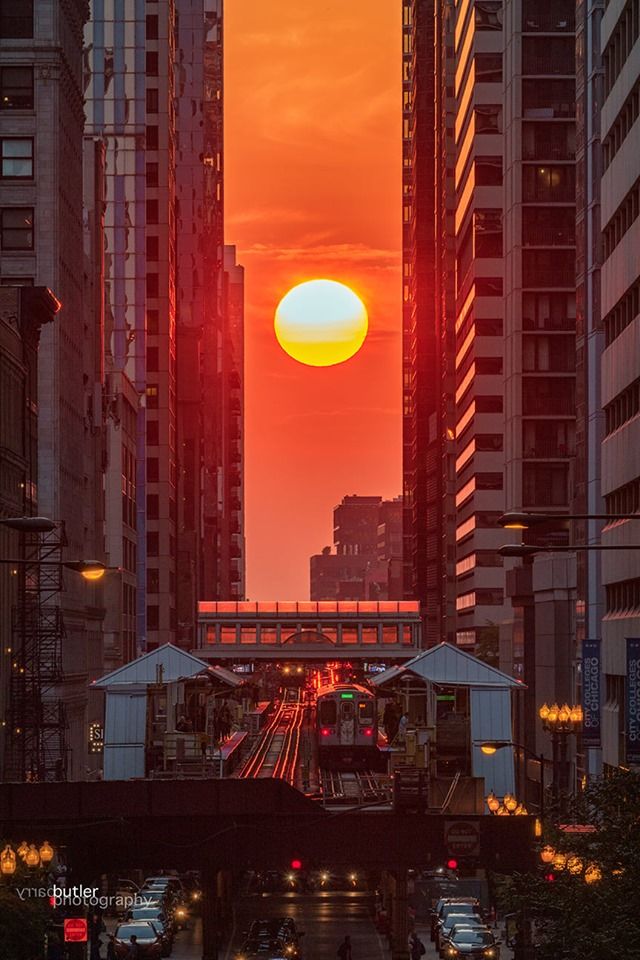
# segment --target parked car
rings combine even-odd
[[[452,935],[454,930],[458,931],[462,929],[486,929],[486,926],[481,918],[466,914],[454,914],[452,913],[444,920],[438,930],[438,938],[437,947],[440,957],[444,959],[448,942]]]
[[[485,927],[478,927],[474,928],[456,926],[446,943],[444,954],[445,960],[455,960],[455,958],[488,958],[488,960],[499,960],[500,956],[499,946],[501,941],[496,939],[492,931]]]
[[[471,904],[477,907],[477,913],[481,912],[479,902],[476,898],[470,897],[457,897],[449,894],[448,896],[439,898],[436,903],[431,913],[431,940],[435,940],[436,931],[438,924],[445,912],[451,905],[459,904]]]
[[[124,960],[130,956],[129,948],[131,935],[136,935],[139,950],[139,960],[161,960],[163,953],[162,940],[158,932],[150,921],[129,921],[117,925],[114,937],[115,956]]]
[[[284,941],[277,939],[248,939],[243,945],[241,949],[236,955],[235,960],[289,960],[289,956],[286,952],[286,945]]]
[[[472,900],[465,901],[452,901],[447,903],[442,906],[436,925],[434,941],[437,950],[440,950],[441,931],[446,923],[450,931],[452,924],[447,922],[450,917],[455,915],[460,923],[466,917],[472,919],[476,922],[482,924],[483,922],[479,902]]]
[[[301,960],[300,938],[304,935],[297,930],[295,922],[290,916],[263,920],[254,920],[251,924],[247,936],[247,940],[264,942],[281,941],[284,946],[285,956],[291,960]]]

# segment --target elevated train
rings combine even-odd
[[[321,687],[317,692],[316,707],[316,726],[319,762],[321,767],[347,763],[373,765],[378,758],[378,727],[376,696],[365,686],[354,683],[337,683]]]

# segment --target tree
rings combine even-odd
[[[50,912],[45,905],[46,901],[33,898],[21,900],[13,889],[2,887],[0,891],[0,929],[1,933],[0,950],[3,960],[30,960],[44,956],[44,939],[48,916]]]
[[[532,939],[537,945],[536,960],[614,960],[640,958],[640,772],[618,771],[611,778],[593,783],[573,802],[571,827],[545,825],[545,844],[556,852],[555,862],[542,867],[537,875],[518,874],[502,882],[501,905],[520,916],[532,930]]]

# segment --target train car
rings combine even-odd
[[[374,694],[364,686],[353,683],[340,683],[321,687],[317,692],[316,727],[320,767],[329,767],[335,764],[357,764],[362,762],[368,765],[374,763],[378,755],[377,743],[378,737],[376,702]]]

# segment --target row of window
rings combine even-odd
[[[608,404],[604,407],[605,419],[605,432],[607,436],[611,434],[640,413],[640,377],[621,392]]]
[[[575,71],[575,42],[572,36],[564,37],[523,37],[522,68],[523,75],[572,75]]]
[[[500,554],[494,551],[479,550],[460,559],[456,564],[456,577],[462,577],[471,572],[478,567],[501,567],[503,564],[503,559]]]
[[[22,207],[6,207],[0,209],[0,249],[6,251],[21,251],[34,249],[34,208]]]
[[[640,111],[640,80],[638,80],[626,100],[602,145],[604,170],[606,170],[621,147],[633,125],[637,119]]]
[[[148,604],[146,610],[146,625],[148,631],[155,631],[160,629],[160,606],[153,604]],[[177,613],[175,608],[171,607],[169,611],[169,630],[177,630]]]
[[[609,346],[640,313],[640,280],[636,280],[627,290],[624,295],[620,298],[612,309],[605,317],[603,321],[606,345]]]
[[[635,478],[634,480],[618,488],[605,496],[605,505],[607,514],[614,515],[640,513],[640,478]]]
[[[627,60],[635,43],[640,35],[640,0],[628,0],[618,20],[616,27],[608,41],[603,54],[604,74],[604,88],[605,98],[609,95]]]
[[[522,172],[522,199],[524,203],[532,202],[571,203],[575,202],[575,168],[573,164],[561,165],[536,165],[524,164]]]
[[[523,506],[527,507],[546,506],[565,506],[568,502],[568,476],[569,464],[537,464],[525,463],[523,467]]]
[[[457,526],[456,531],[456,540],[458,543],[462,541],[472,534],[477,529],[496,529],[501,514],[499,510],[498,512],[482,512],[476,513]]]
[[[32,138],[2,137],[0,141],[0,180],[26,180],[33,179],[34,173],[34,143]]]
[[[602,232],[603,242],[603,254],[605,260],[609,257],[636,220],[640,211],[640,179],[638,179],[626,195]]]
[[[5,110],[32,110],[34,106],[34,74],[32,66],[13,65],[9,66],[1,65],[0,70],[0,109]]]
[[[606,599],[605,605],[607,614],[627,614],[636,616],[640,614],[640,578],[634,578],[628,580],[605,585]]]
[[[504,596],[502,590],[496,590],[482,589],[463,594],[456,598],[456,609],[460,612],[470,612],[474,606],[501,606],[504,601]]]

